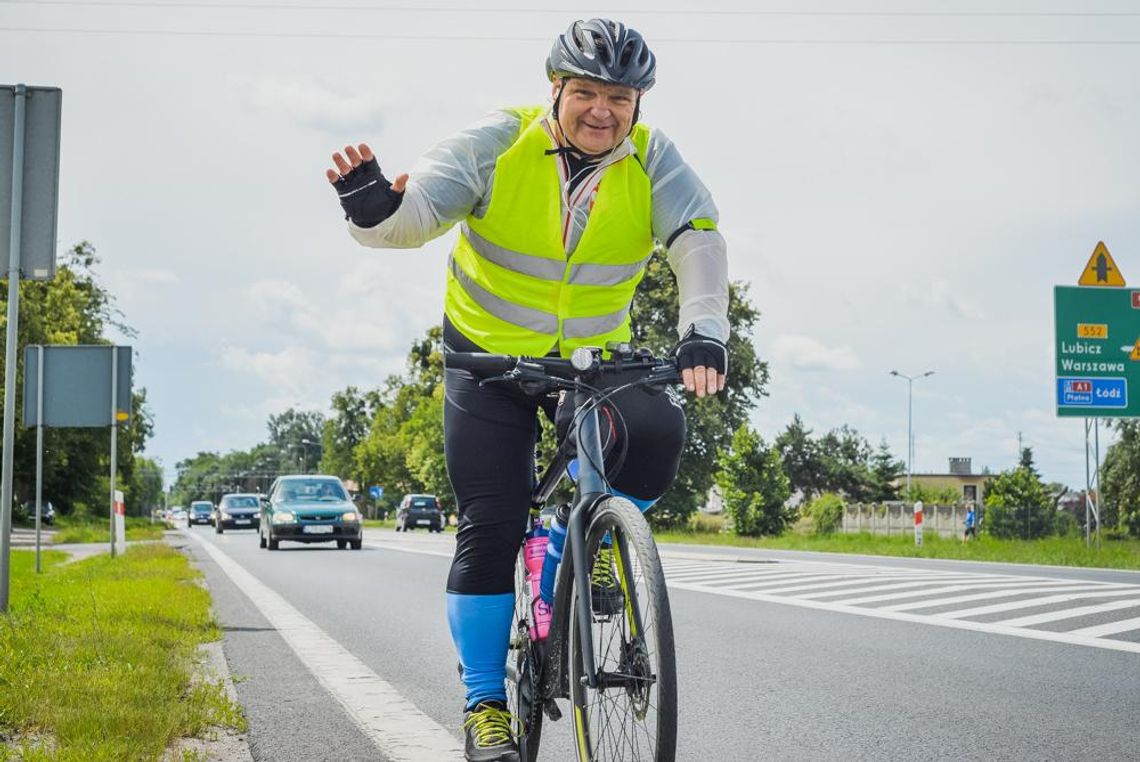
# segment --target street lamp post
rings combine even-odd
[[[302,438],[300,441],[302,448],[302,473],[307,473],[307,450],[310,445],[316,445],[317,443],[307,438]]]
[[[934,371],[927,371],[920,375],[916,376],[909,376],[900,373],[896,370],[891,370],[890,375],[905,379],[908,383],[908,446],[907,469],[907,499],[910,499],[911,492],[912,470],[913,447],[912,410],[912,389],[914,381],[934,375]]]

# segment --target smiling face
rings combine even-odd
[[[637,104],[638,93],[635,88],[599,82],[587,79],[571,78],[564,81],[558,111],[560,125],[566,137],[573,145],[590,154],[599,154],[610,150],[618,145],[630,132]],[[553,87],[553,96],[557,99],[560,83],[556,81]]]

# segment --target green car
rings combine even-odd
[[[277,550],[282,540],[306,543],[335,541],[340,549],[348,547],[358,551],[362,546],[362,528],[361,517],[338,477],[321,475],[289,475],[278,477],[270,488],[268,496],[260,502],[259,546],[271,550]]]

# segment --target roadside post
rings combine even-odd
[[[922,501],[917,501],[914,505],[914,529],[915,543],[916,547],[923,547],[923,529],[924,505]]]
[[[1055,345],[1056,358],[1054,392],[1058,417],[1079,417],[1084,419],[1086,466],[1086,546],[1091,545],[1091,524],[1096,523],[1096,537],[1099,545],[1101,524],[1099,422],[1101,418],[1140,418],[1140,290],[1128,289],[1122,273],[1103,242],[1098,242],[1075,286],[1054,286]]]
[[[19,284],[21,276],[34,280],[51,280],[54,276],[62,92],[57,88],[33,87],[18,85],[0,85],[0,151],[11,145],[11,162],[0,158],[0,262],[7,256],[8,300],[7,310],[3,414],[3,448],[0,469],[0,614],[8,611],[10,567],[10,541],[12,514],[17,343],[19,319]]]
[[[116,542],[125,550],[126,545],[125,532],[125,511],[124,492],[115,489],[114,494],[113,512],[114,522],[114,534]]]
[[[41,521],[42,499],[43,461],[43,347],[39,346],[37,353],[37,363],[38,369],[36,398],[37,396],[37,411],[36,442],[37,450],[36,454],[35,523],[35,570],[37,574],[41,572]]]

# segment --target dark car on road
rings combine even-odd
[[[46,500],[42,500],[40,506],[40,519],[42,525],[53,525],[56,514],[55,510],[51,502]],[[25,517],[27,521],[34,522],[36,511],[36,505],[34,500],[26,502],[22,507],[23,515],[21,519]]]
[[[282,540],[306,543],[335,541],[339,549],[349,547],[358,551],[362,546],[362,528],[361,517],[340,480],[336,476],[316,475],[290,475],[279,477],[272,485],[267,497],[260,501],[259,547],[277,550]]]
[[[210,501],[192,501],[189,509],[186,514],[187,526],[191,527],[195,524],[210,524],[214,522],[212,517],[214,506]]]
[[[404,496],[397,511],[395,527],[397,531],[409,531],[419,526],[437,532],[443,532],[444,516],[438,500],[434,495],[409,494]]]
[[[222,496],[214,512],[213,521],[216,533],[222,534],[224,529],[245,528],[258,529],[260,522],[260,511],[259,496],[255,494],[227,494]]]

